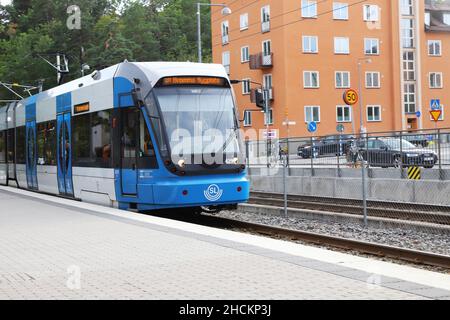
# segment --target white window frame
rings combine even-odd
[[[346,55],[350,54],[350,39],[347,37],[334,37],[334,53],[337,54]],[[340,45],[344,43],[346,43],[346,48],[344,48],[344,47]],[[346,50],[341,50],[341,49],[345,49]]]
[[[229,43],[229,22],[228,20],[221,22],[222,43],[222,45],[225,45]]]
[[[252,126],[252,111],[250,110],[244,110],[244,127],[248,127]]]
[[[225,68],[228,74],[230,73],[230,68],[231,62],[230,57],[231,59],[230,52],[228,51],[226,51],[222,53],[222,64]],[[226,61],[227,60],[229,61]],[[229,63],[226,63],[227,62]]]
[[[273,113],[273,109],[270,109],[269,112],[264,114],[264,124],[267,125],[273,125],[274,123]]]
[[[368,89],[377,89],[381,88],[381,73],[379,72],[373,71],[369,71],[365,73],[365,87]],[[378,85],[377,86],[373,85],[374,81],[374,75],[377,75],[378,83]],[[368,79],[368,75],[370,75],[372,85],[369,86]]]
[[[443,73],[441,72],[430,72],[428,76],[429,82],[429,88],[432,89],[442,89],[443,87]],[[436,85],[437,81],[437,79],[436,77],[439,76],[440,84],[439,86],[433,86],[432,83],[432,76],[434,76],[435,77],[434,81]]]
[[[304,106],[304,117],[305,123],[309,123],[312,121],[319,123],[321,122],[321,117],[320,106],[316,105],[310,105],[308,106]],[[314,109],[317,109],[318,111],[318,119],[317,122],[314,118]],[[307,116],[311,115],[310,119],[308,119],[309,117]]]
[[[401,0],[401,14],[404,16],[413,16],[414,14],[414,5],[413,0]]]
[[[249,46],[244,46],[242,47],[241,48],[241,63],[246,63],[250,61],[250,53]],[[245,50],[247,54],[245,57]]]
[[[381,105],[367,105],[366,108],[366,114],[367,122],[381,122],[382,120],[382,110]],[[369,109],[370,109],[374,110],[372,111],[373,115],[375,115],[374,109],[375,111],[376,107],[379,111],[379,119],[374,119],[370,120],[369,117]]]
[[[428,45],[427,47],[428,55],[434,57],[441,57],[442,55],[442,41],[440,40],[428,40]],[[436,52],[436,44],[439,44],[439,52]],[[429,49],[431,49],[430,46],[433,45],[432,50]]]
[[[351,75],[349,71],[335,71],[335,88],[339,89],[343,89],[350,88],[351,86]],[[341,76],[342,85],[340,87],[338,84],[338,74],[342,75]],[[348,78],[348,83],[346,86],[345,83],[344,78],[344,74],[347,74]]]
[[[266,5],[261,8],[261,24],[262,32],[269,32],[270,30],[270,25],[271,19],[270,21],[271,16],[270,11],[270,5]]]
[[[364,38],[364,54],[367,55],[380,55],[380,40],[377,38]],[[376,53],[372,53],[373,45],[374,44],[376,44],[377,51]],[[366,52],[368,51],[367,49],[370,49],[370,53]],[[369,43],[369,48],[367,46]]]
[[[250,84],[251,79],[249,78],[244,78],[246,79],[242,79],[242,94],[245,95],[249,95],[251,92],[251,82]]]
[[[363,6],[363,17],[364,21],[369,22],[378,22],[380,13],[379,7],[380,6],[371,4],[367,4]]]
[[[243,31],[248,29],[249,27],[249,17],[248,13],[245,13],[240,15],[240,31]]]
[[[443,23],[447,25],[448,26],[450,26],[450,13],[443,13]]]
[[[302,0],[301,3],[301,17],[306,18],[317,18],[317,1],[315,0]]]
[[[303,74],[303,84],[305,89],[315,89],[320,88],[320,75],[319,71],[304,71]],[[313,74],[317,74],[317,86],[314,86],[313,83]],[[307,80],[309,80],[310,85],[308,87],[307,82],[308,82]],[[307,78],[308,76],[308,79]]]
[[[352,107],[347,105],[337,105],[336,108],[336,122],[339,123],[351,123],[352,121]],[[338,117],[339,109],[342,109],[343,115],[343,120],[339,120],[339,115]],[[348,110],[349,114],[349,118],[347,119],[345,119],[345,110]]]
[[[272,49],[271,40],[266,40],[262,42],[262,50],[263,56],[267,56],[271,55],[272,51]],[[270,49],[269,50],[269,52],[267,55],[266,48]],[[268,43],[268,48],[266,44]]]
[[[318,36],[302,36],[302,52],[305,53],[311,54],[315,54],[319,52],[319,43]],[[316,50],[314,51],[312,50],[313,44],[315,44]],[[305,45],[306,42],[308,46]],[[309,49],[311,50],[306,50]]]
[[[333,19],[336,20],[349,20],[349,8],[348,3],[334,2],[333,3]]]

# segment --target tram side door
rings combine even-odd
[[[140,111],[136,108],[125,108],[121,110],[121,123],[120,127],[121,147],[121,182],[122,194],[126,196],[137,196],[138,168],[138,147],[140,123]]]
[[[58,185],[60,194],[65,196],[72,197],[74,196],[73,186],[72,167],[72,141],[71,118],[71,112],[59,114],[57,116],[57,164],[58,168],[57,172],[58,176]]]
[[[26,121],[26,168],[27,184],[29,189],[36,190],[38,189],[37,174],[37,156],[36,133],[36,120]]]

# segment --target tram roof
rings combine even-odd
[[[221,64],[205,64],[186,62],[123,62],[99,71],[100,76],[97,80],[93,78],[93,73],[61,85],[24,99],[19,103],[24,104],[33,103],[55,97],[59,95],[97,84],[97,83],[114,79],[116,77],[123,77],[132,80],[137,77],[136,73],[142,73],[146,76],[148,81],[153,85],[161,78],[171,76],[213,76],[229,78],[224,68]]]

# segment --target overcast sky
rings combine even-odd
[[[7,5],[11,3],[11,0],[0,0],[1,5]]]

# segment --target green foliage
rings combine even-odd
[[[56,85],[56,71],[38,55],[42,55],[54,62],[53,54],[57,52],[65,53],[69,58],[70,74],[66,77],[67,81],[81,76],[81,64],[86,63],[93,69],[100,69],[120,62],[126,59],[130,61],[197,61],[197,37],[196,2],[210,2],[206,0],[35,0],[14,0],[10,6],[0,6],[0,81],[36,85],[39,79],[45,79],[45,90]],[[202,11],[202,32],[204,61],[211,61],[211,45],[210,18],[208,8],[204,7]],[[78,5],[81,10],[81,30],[69,30],[66,24],[69,14],[66,9],[72,5]],[[0,99],[16,98],[5,90],[0,90]]]

